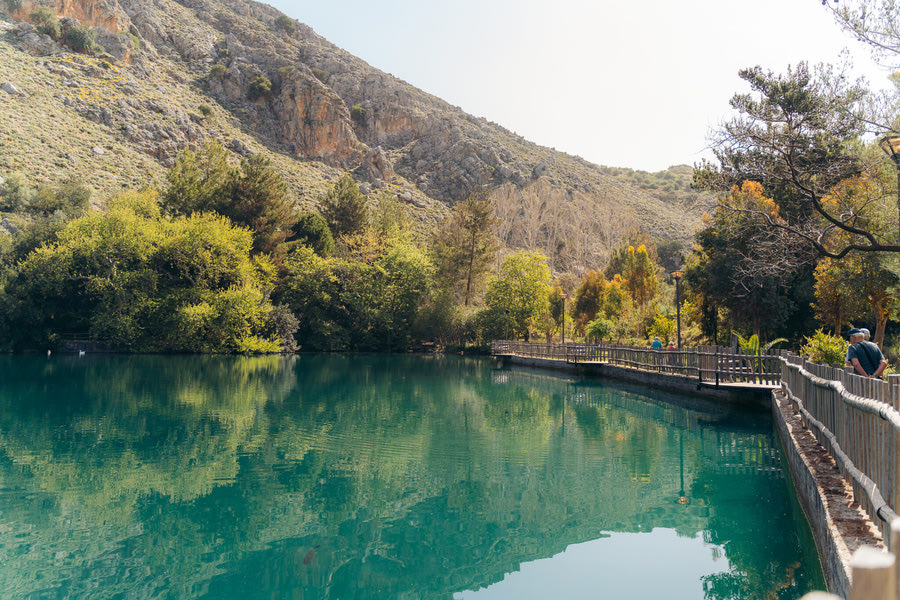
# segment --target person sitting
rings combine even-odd
[[[857,374],[867,377],[872,377],[881,378],[882,374],[887,366],[887,362],[877,345],[869,341],[865,340],[865,335],[861,330],[854,328],[848,332],[851,345],[848,351],[847,358],[853,367]]]

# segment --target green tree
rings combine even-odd
[[[54,11],[47,7],[40,7],[29,15],[29,18],[35,25],[36,30],[40,33],[45,34],[56,40],[60,39],[61,31],[60,23]]]
[[[344,174],[320,201],[322,215],[325,219],[333,235],[339,237],[359,232],[368,225],[368,208],[365,195],[361,193],[355,182],[349,174]]]
[[[485,275],[498,247],[492,228],[494,224],[488,192],[485,188],[480,188],[465,200],[456,204],[448,223],[442,222],[436,230],[431,247],[432,256],[437,269],[437,281],[463,300],[463,305],[468,306]]]
[[[225,190],[227,183],[232,177],[233,168],[228,164],[228,151],[216,141],[209,141],[199,153],[186,150],[178,155],[176,163],[166,174],[167,184],[160,199],[163,210],[174,216],[187,216],[197,212],[214,210]]]
[[[760,182],[765,195],[772,199],[776,211],[767,206],[724,207],[749,213],[773,232],[771,243],[780,243],[785,261],[791,258],[790,249],[800,245],[811,248],[821,256],[839,258],[852,251],[900,251],[895,233],[887,237],[861,223],[859,219],[878,206],[864,207],[862,211],[843,212],[840,206],[827,201],[832,189],[841,182],[866,170],[873,172],[888,161],[885,157],[859,151],[859,139],[866,127],[863,109],[866,92],[859,84],[848,84],[843,75],[823,66],[811,73],[805,62],[783,75],[777,75],[757,67],[741,70],[740,75],[751,87],[750,93],[735,95],[730,101],[737,115],[721,127],[712,141],[718,165],[707,165],[695,172],[695,183],[700,187],[725,192],[748,181]],[[772,268],[772,261],[763,260],[756,265],[761,269]]]
[[[236,224],[248,227],[254,233],[253,248],[254,252],[270,253],[291,234],[291,228],[297,220],[294,210],[294,203],[284,179],[273,169],[269,159],[261,155],[254,155],[247,159],[242,159],[239,169],[233,169],[227,184],[227,193],[219,197],[219,202],[214,205],[215,210],[221,214],[228,217]]]
[[[836,323],[835,333],[840,333],[840,325],[853,320],[862,320],[873,316],[876,324],[872,340],[882,347],[888,321],[896,314],[896,303],[894,299],[894,291],[900,283],[896,268],[891,266],[887,256],[881,253],[867,253],[847,256],[840,260],[823,259],[816,269],[816,310],[821,317],[831,317],[832,323]]]
[[[523,251],[508,256],[502,263],[498,275],[488,282],[485,298],[486,308],[493,324],[503,320],[501,315],[507,314],[512,334],[516,337],[523,337],[527,342],[534,320],[544,311],[548,310],[550,285],[550,273],[546,257],[543,253],[535,251],[531,252]]]
[[[188,216],[199,212],[214,211],[251,230],[254,234],[253,249],[255,253],[272,253],[290,234],[297,217],[294,212],[294,202],[282,177],[273,168],[270,161],[261,155],[255,155],[241,161],[238,167],[228,165],[228,151],[217,142],[211,140],[199,154],[187,150],[179,155],[174,166],[167,174],[167,186],[161,198],[162,205],[167,212],[176,216]]]
[[[272,328],[268,314],[272,311],[263,289],[271,283],[275,270],[264,261],[250,259],[251,233],[231,226],[225,218],[207,214],[169,220],[161,217],[153,194],[131,194],[111,202],[107,213],[92,213],[68,223],[57,235],[58,242],[38,247],[21,262],[11,286],[15,320],[22,324],[15,333],[16,345],[28,347],[50,345],[63,333],[89,333],[127,351],[249,352],[278,350],[280,340],[264,333]]]
[[[671,340],[674,340],[677,334],[677,324],[675,320],[658,313],[654,318],[652,323],[648,329],[648,334],[652,336],[659,336],[663,341],[663,345],[668,345]]]
[[[325,219],[316,213],[306,212],[300,214],[292,229],[292,235],[289,239],[312,248],[320,257],[327,257],[334,251],[335,245],[332,234]]]
[[[624,286],[629,293],[634,303],[639,306],[648,303],[656,294],[658,284],[656,269],[645,246],[641,245],[636,250],[632,245],[628,248],[622,275]]]
[[[577,332],[585,335],[587,325],[596,319],[604,306],[608,284],[602,272],[597,270],[588,270],[584,275],[581,282],[575,290],[572,314]]]

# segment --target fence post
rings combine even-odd
[[[895,600],[895,575],[894,571],[895,559],[893,554],[879,550],[871,546],[861,546],[853,555],[850,562],[852,573],[852,582],[849,600]]]

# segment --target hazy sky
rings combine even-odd
[[[594,163],[655,171],[676,164],[692,164],[707,155],[707,132],[728,115],[730,96],[748,90],[736,74],[740,68],[756,65],[781,73],[798,62],[837,62],[840,51],[849,46],[858,70],[876,87],[883,86],[887,72],[872,64],[867,52],[839,30],[819,0],[684,0],[680,2],[669,0],[457,0],[450,2],[419,0],[269,0],[270,5],[312,27],[318,34],[376,67],[473,114],[493,121],[537,143],[580,156]]]

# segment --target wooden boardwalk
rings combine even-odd
[[[609,344],[547,344],[505,341],[497,341],[492,344],[492,355],[499,357],[514,357],[539,360],[544,367],[552,368],[553,363],[565,364],[569,370],[573,365],[602,371],[605,366],[641,373],[664,375],[681,381],[692,380],[699,389],[744,390],[758,392],[780,388],[781,371],[780,360],[778,354],[746,354],[733,349],[713,346],[676,350],[664,350]]]

